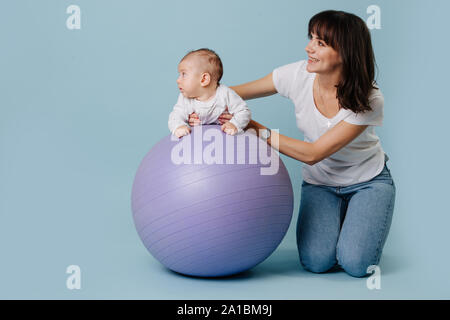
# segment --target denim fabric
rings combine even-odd
[[[328,271],[334,267],[339,266],[352,276],[357,277],[362,277],[366,275],[368,266],[378,264],[390,227],[394,208],[396,188],[389,169],[386,164],[389,158],[385,155],[385,165],[381,173],[369,181],[344,187],[334,187],[309,184],[303,180],[301,194],[300,210],[297,226],[297,244],[301,263],[305,269],[313,272],[320,273]]]

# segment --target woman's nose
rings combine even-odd
[[[313,52],[313,48],[311,42],[309,42],[305,49],[305,50],[307,53],[311,53]]]

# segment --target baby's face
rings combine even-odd
[[[201,84],[202,72],[200,71],[199,64],[194,57],[188,57],[180,63],[178,67],[179,76],[177,82],[180,92],[187,98],[194,98],[198,97],[201,93]]]

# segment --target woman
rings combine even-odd
[[[369,31],[364,21],[355,15],[339,11],[325,11],[316,15],[310,20],[308,34],[310,41],[305,49],[309,59],[280,67],[265,77],[255,81],[232,87],[243,99],[252,99],[278,93],[294,101],[297,127],[304,133],[305,142],[278,133],[253,120],[249,124],[248,128],[252,128],[283,154],[303,162],[303,178],[299,217],[297,225],[297,242],[301,264],[308,270],[319,273],[327,271],[338,265],[351,275],[357,277],[366,276],[369,266],[378,264],[391,222],[395,199],[395,186],[386,162],[389,158],[384,153],[373,126],[382,126],[383,114],[383,97],[374,80],[375,60]],[[190,125],[197,125],[198,118],[193,113],[190,118]],[[223,114],[220,119],[222,123],[231,119],[231,114]]]

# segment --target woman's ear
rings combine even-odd
[[[203,86],[204,87],[209,85],[211,81],[211,75],[208,73],[203,73],[201,79],[201,86]]]

